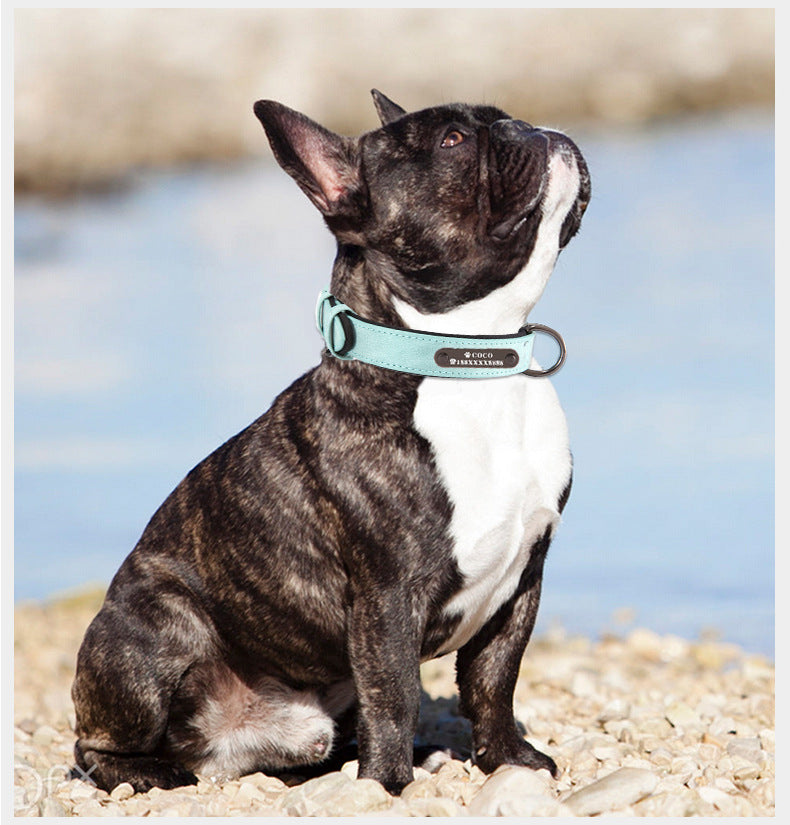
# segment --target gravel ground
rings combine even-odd
[[[15,609],[15,814],[25,816],[352,816],[577,815],[611,814],[637,816],[774,816],[774,665],[762,657],[749,655],[734,646],[708,640],[693,642],[637,628],[624,637],[592,641],[556,632],[532,642],[523,661],[515,702],[517,719],[527,727],[529,740],[556,760],[561,772],[556,782],[545,772],[505,766],[488,778],[466,759],[469,749],[469,725],[457,713],[452,656],[423,665],[423,699],[419,737],[426,743],[444,745],[462,758],[415,770],[415,779],[396,800],[373,780],[356,780],[356,762],[349,762],[339,771],[305,781],[300,777],[275,778],[258,773],[225,783],[204,777],[195,787],[136,794],[125,784],[108,794],[78,779],[71,779],[74,716],[69,694],[76,652],[85,628],[100,604],[99,592],[41,605],[21,605]]]

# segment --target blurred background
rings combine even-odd
[[[14,21],[15,599],[43,599],[94,583],[106,585],[159,504],[192,466],[264,411],[279,391],[319,360],[320,340],[311,322],[315,296],[328,280],[334,245],[318,214],[274,162],[251,105],[261,97],[276,99],[347,135],[377,127],[369,89],[377,88],[409,110],[456,100],[496,104],[522,119],[571,133],[589,160],[594,193],[580,234],[562,254],[552,281],[531,317],[564,333],[570,357],[554,381],[568,415],[575,461],[574,489],[548,560],[538,633],[555,625],[590,636],[641,626],[694,639],[713,634],[771,657],[774,652],[774,19],[773,9],[536,10],[422,9],[176,10],[16,9]]]

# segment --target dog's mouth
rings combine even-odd
[[[533,127],[523,121],[508,119],[494,122],[490,127],[488,161],[490,210],[489,233],[495,240],[504,241],[510,239],[528,224],[534,224],[535,229],[545,212],[562,208],[567,212],[560,232],[559,247],[564,247],[578,230],[590,196],[590,178],[588,168],[580,151],[572,140],[562,133]]]

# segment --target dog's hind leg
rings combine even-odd
[[[331,702],[327,703],[327,691],[314,689],[294,689],[278,679],[265,675],[240,677],[223,661],[217,659],[196,664],[186,675],[173,699],[163,746],[173,761],[203,775],[225,779],[260,770],[274,771],[316,764],[325,761],[332,751],[335,733]]]
[[[109,791],[122,782],[129,782],[139,793],[154,787],[169,788],[196,783],[195,774],[161,754],[161,742],[167,726],[171,698],[187,670],[194,661],[204,658],[213,646],[211,626],[182,585],[164,586],[160,580],[155,596],[138,588],[123,591],[117,599],[109,597],[88,629],[78,655],[76,676],[72,688],[78,739],[74,750],[79,776]]]

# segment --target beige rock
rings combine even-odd
[[[760,739],[756,737],[752,738],[744,738],[738,737],[728,742],[726,747],[728,755],[737,756],[761,765],[765,759],[765,755],[761,747]]]
[[[619,697],[608,702],[604,707],[598,716],[598,720],[602,723],[618,720],[627,720],[631,711],[631,704],[625,699]]]
[[[254,783],[249,781],[242,781],[234,800],[243,806],[250,806],[256,803],[263,804],[267,801],[265,793]]]
[[[413,781],[404,788],[401,794],[401,798],[405,801],[409,801],[415,799],[424,799],[438,797],[438,790],[435,782],[432,779],[428,778]]]
[[[642,800],[654,790],[658,783],[658,776],[650,771],[633,768],[622,768],[598,780],[576,792],[563,801],[577,816],[589,816],[618,810]]]
[[[490,775],[472,801],[468,808],[470,816],[533,815],[531,814],[505,814],[500,811],[504,800],[512,800],[528,797],[544,797],[550,802],[555,800],[553,792],[543,774],[547,772],[537,772],[525,767],[505,765],[499,768]]]
[[[135,792],[133,786],[129,783],[124,782],[115,787],[110,794],[111,797],[114,801],[119,802],[126,800],[132,797]]]
[[[68,809],[61,801],[51,796],[47,796],[40,802],[39,807],[40,815],[43,817],[64,817],[68,815]]]
[[[41,747],[48,747],[57,739],[61,737],[57,730],[48,725],[42,725],[36,729],[32,735],[32,739],[33,743]]]
[[[452,799],[439,797],[425,799],[415,800],[416,810],[421,812],[417,815],[428,817],[451,817],[461,815],[462,810],[458,803]]]
[[[315,815],[336,816],[349,816],[382,810],[391,806],[392,798],[379,783],[371,779],[352,780],[349,776],[341,772],[334,772],[308,781],[288,791],[283,801],[283,810],[290,816],[311,816]]]
[[[685,728],[689,726],[701,726],[701,720],[697,712],[686,704],[681,702],[677,702],[670,705],[666,710],[666,718],[674,728]]]
[[[633,805],[634,813],[639,816],[652,817],[685,817],[690,815],[694,808],[694,802],[695,796],[694,792],[687,788],[673,788],[672,792],[659,793],[649,796]]]
[[[348,776],[352,779],[357,779],[358,775],[358,760],[353,760],[345,763],[341,768],[341,772]]]
[[[105,811],[100,802],[96,798],[92,799],[88,799],[75,804],[73,811],[74,815],[79,816],[100,816],[104,815]]]
[[[69,798],[75,803],[80,803],[89,800],[96,800],[99,794],[99,789],[95,786],[91,785],[87,782],[75,781],[68,789]]]
[[[736,816],[736,806],[731,795],[720,789],[708,786],[703,786],[698,789],[699,796],[706,802],[714,807],[725,815]]]

